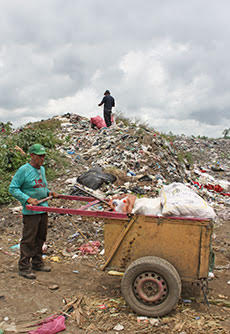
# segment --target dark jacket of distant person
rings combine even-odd
[[[111,108],[115,106],[115,101],[113,97],[111,96],[109,91],[107,91],[103,94],[105,95],[102,100],[100,104],[99,105],[100,107],[103,103],[104,105],[104,110],[110,110],[110,111],[113,109]]]
[[[108,127],[112,126],[111,125],[111,119],[112,107],[116,106],[115,105],[115,101],[114,98],[110,95],[110,91],[108,90],[106,90],[104,94],[102,101],[97,105],[100,106],[104,104],[104,119],[107,126]]]

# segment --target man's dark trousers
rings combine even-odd
[[[111,115],[112,111],[107,109],[104,109],[104,119],[107,127],[110,127],[111,125]]]
[[[31,260],[34,267],[40,267],[43,265],[42,254],[42,247],[46,239],[47,234],[48,222],[48,213],[43,213],[41,214],[27,215],[23,215],[23,227],[22,238],[20,244],[20,257],[18,265],[20,271],[27,271],[27,272],[31,271]]]

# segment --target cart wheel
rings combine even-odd
[[[181,292],[181,280],[179,275],[175,268],[167,261],[161,258],[152,256],[148,256],[137,259],[127,269],[122,279],[121,286],[122,293],[129,307],[138,314],[153,317],[162,316],[170,312],[178,302]]]

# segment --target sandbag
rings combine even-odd
[[[193,191],[193,190],[181,183],[176,183],[176,182],[169,185],[166,185],[161,189],[160,194],[162,209],[162,216],[179,216],[195,218],[203,218],[214,219],[216,215],[212,207],[209,206],[207,202],[203,200],[200,196]]]
[[[90,120],[91,124],[94,125],[99,129],[104,128],[102,127],[107,127],[105,121],[99,116],[95,116],[97,117],[92,117]]]
[[[91,169],[77,178],[77,182],[89,188],[94,190],[99,189],[102,185],[103,183],[110,184],[108,183],[113,183],[115,182],[117,178],[113,174],[105,173],[104,173],[102,168],[100,167],[96,167]]]

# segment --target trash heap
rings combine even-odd
[[[62,123],[62,131],[58,137],[68,139],[67,145],[58,149],[72,160],[72,164],[76,166],[76,173],[72,176],[77,178],[91,169],[100,167],[109,172],[117,177],[115,184],[110,183],[100,188],[107,196],[119,193],[124,193],[131,192],[140,195],[155,195],[163,184],[168,184],[172,182],[180,182],[184,183],[191,182],[190,177],[190,172],[186,166],[186,161],[178,161],[177,151],[174,145],[168,141],[155,130],[151,130],[146,127],[131,123],[127,125],[121,121],[117,124],[109,129],[103,128],[99,130],[91,129],[89,120],[78,115],[72,114],[68,114],[58,118]]]
[[[197,188],[197,192],[210,203],[211,203],[217,212],[219,219],[224,220],[222,221],[230,220],[230,152],[229,139],[220,139],[202,138],[188,137],[184,136],[178,136],[174,142],[174,145],[185,151],[193,157],[193,168],[190,175],[193,185]]]
[[[224,172],[222,173],[230,178],[230,169],[229,171],[230,163],[230,156],[229,139],[220,138],[220,139],[203,138],[187,137],[183,135],[181,136],[177,136],[174,142],[174,145],[179,147],[185,151],[191,153],[194,160],[194,162],[198,163],[200,167],[203,167],[204,169],[208,169],[211,175],[216,175],[216,172]]]
[[[110,128],[95,129],[90,126],[90,120],[77,114],[64,114],[66,115],[54,117],[62,122],[62,129],[58,135],[60,139],[64,140],[65,144],[57,148],[71,160],[72,167],[71,174],[66,173],[65,189],[69,194],[74,194],[74,184],[89,174],[98,171],[97,178],[101,177],[100,173],[113,176],[116,181],[110,182],[103,179],[97,180],[98,185],[92,186],[92,179],[89,185],[81,183],[106,197],[124,193],[132,193],[139,197],[154,197],[158,196],[162,186],[177,182],[183,183],[191,188],[209,203],[213,207],[220,210],[220,216],[224,219],[230,219],[230,202],[230,151],[227,139],[212,139],[181,136],[167,136],[145,126],[120,119]]]

